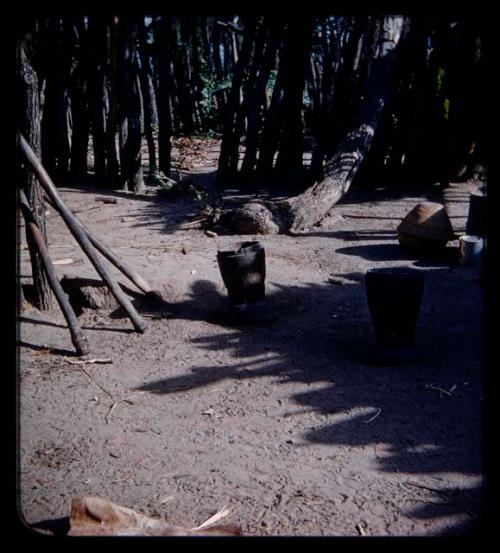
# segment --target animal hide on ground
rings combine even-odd
[[[98,497],[84,496],[72,500],[70,520],[70,529],[67,535],[74,536],[108,535],[131,536],[229,536],[242,535],[239,527],[232,525],[215,525],[213,524],[228,514],[227,508],[222,510],[199,526],[194,528],[188,528],[167,524],[164,520],[150,518],[127,508]]]

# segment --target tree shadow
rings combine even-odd
[[[68,329],[68,326],[64,324],[55,323],[51,321],[33,318],[21,316],[18,317],[18,323],[27,323],[53,327],[55,328]],[[116,332],[129,333],[135,332],[131,329],[127,329],[115,327],[100,326],[96,326],[82,325],[80,329],[85,330],[108,331]]]
[[[369,361],[373,343],[373,336],[363,283],[358,286],[339,286],[311,284],[300,286],[279,286],[274,282],[266,300],[267,324],[250,317],[245,321],[230,320],[227,299],[212,282],[198,281],[193,286],[189,298],[172,306],[174,318],[201,319],[227,328],[221,333],[192,340],[195,347],[215,352],[224,349],[236,359],[231,365],[192,366],[188,374],[159,378],[135,389],[162,395],[181,393],[188,389],[199,389],[226,379],[247,380],[265,377],[279,383],[323,383],[322,389],[310,389],[307,385],[291,397],[293,403],[322,415],[326,423],[303,431],[304,448],[315,444],[340,445],[373,450],[371,471],[396,474],[404,479],[411,475],[458,473],[480,477],[482,473],[481,435],[482,415],[482,377],[480,369],[483,361],[482,289],[473,286],[464,273],[453,269],[427,271],[425,294],[416,335],[417,356],[411,361],[394,365],[377,365]],[[474,513],[475,503],[461,497],[456,512],[463,513],[462,498]],[[416,509],[411,516],[424,519],[427,511]],[[444,301],[444,297],[453,298],[453,309]]]
[[[50,353],[52,355],[59,355],[69,357],[78,357],[79,355],[74,351],[58,348],[54,348],[42,345],[34,344],[22,340],[18,340],[17,343],[18,346],[30,349],[35,351],[46,352]]]
[[[67,535],[70,529],[70,517],[61,518],[49,520],[45,520],[30,524],[29,527],[34,530],[38,530],[43,531],[40,533],[46,533],[57,536]]]
[[[348,231],[347,230],[339,231],[317,231],[307,232],[298,236],[315,237],[328,237],[337,238],[346,241],[352,241],[387,240],[395,240],[397,236],[396,232],[391,230],[369,229],[364,230]]]
[[[401,200],[406,200],[409,202],[433,201],[438,202],[442,202],[443,192],[441,189],[432,185],[423,185],[375,186],[371,183],[370,188],[359,184],[351,187],[346,195],[341,198],[337,205],[348,205],[353,204],[358,205],[369,202],[377,202]]]
[[[423,254],[417,254],[403,248],[396,242],[391,244],[370,244],[337,248],[335,252],[347,255],[357,256],[370,261],[414,261],[413,265],[420,267],[456,267],[459,263],[459,248],[454,246],[449,246],[440,250]]]

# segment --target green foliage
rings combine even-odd
[[[216,116],[213,98],[214,94],[223,90],[229,89],[231,85],[231,79],[226,79],[223,81],[218,80],[213,76],[211,76],[207,73],[199,75],[203,83],[202,98],[200,103],[203,113],[206,117],[212,116]]]
[[[208,191],[200,186],[192,185],[192,195],[199,205],[201,214],[206,218],[207,226],[211,226],[217,223],[221,215],[224,204],[224,200],[220,192],[216,191]]]
[[[449,113],[450,101],[447,97],[444,101],[443,105],[444,107],[444,117],[447,121],[449,118]]]
[[[441,67],[438,68],[437,77],[437,85],[436,94],[439,95],[441,91],[443,84],[445,73],[445,69]]]
[[[159,184],[160,187],[158,191],[158,194],[171,200],[175,200],[180,198],[186,195],[183,185],[179,182],[166,176],[162,171],[157,171],[153,176],[155,182]]]

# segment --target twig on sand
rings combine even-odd
[[[424,489],[429,491],[434,492],[441,494],[448,495],[447,491],[416,482],[414,481],[408,480],[403,483],[405,484]]]
[[[102,391],[111,398],[113,399],[113,395],[98,383],[93,377],[84,367],[82,367],[73,370],[79,370],[83,371],[94,384]]]
[[[379,408],[377,413],[369,419],[362,422],[369,423],[373,421],[373,420],[379,416],[382,410],[383,409]]]
[[[366,533],[363,527],[360,523],[357,523],[355,526],[361,536],[366,536]]]
[[[94,358],[92,359],[87,359],[75,361],[68,359],[66,359],[67,362],[71,364],[95,364],[93,363],[102,364],[109,364],[114,362],[111,358]]]
[[[131,395],[124,398],[122,398],[114,402],[113,404],[106,415],[105,418],[106,423],[109,424],[109,420],[108,420],[112,412],[117,405],[122,402],[126,402],[132,404],[134,403],[129,399],[137,395],[146,393],[144,392],[146,391],[141,391],[131,394]]]
[[[221,509],[211,517],[204,522],[198,526],[194,528],[191,529],[193,530],[198,530],[211,526],[220,520],[228,515],[230,511],[227,507],[228,506],[225,506]]]
[[[432,384],[425,384],[425,389],[430,389],[441,392],[440,393],[440,396],[441,398],[443,393],[449,395],[447,396],[452,396],[453,394],[449,391],[442,388],[431,383]],[[454,389],[453,387],[452,390]]]

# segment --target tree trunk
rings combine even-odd
[[[451,45],[454,55],[450,57],[450,63],[449,72],[450,76],[449,89],[447,97],[449,104],[448,116],[449,122],[449,130],[446,175],[446,182],[467,177],[475,159],[475,151],[479,137],[480,106],[481,108],[480,95],[481,87],[486,85],[480,82],[481,43],[477,22],[464,21],[459,23],[454,29],[455,33],[455,42]]]
[[[240,137],[237,133],[236,124],[236,119],[240,105],[240,100],[241,88],[244,78],[244,72],[250,58],[251,50],[254,39],[254,34],[256,26],[256,17],[251,17],[245,26],[244,37],[241,49],[233,75],[231,89],[227,105],[217,173],[217,184],[224,185],[236,174],[239,142]],[[236,168],[234,161],[236,157]]]
[[[286,56],[283,52],[286,48],[286,42],[284,42],[281,49],[277,75],[268,110],[261,138],[261,146],[259,152],[256,171],[258,175],[267,177],[271,173],[274,162],[274,156],[279,144],[279,139],[282,125],[281,110],[282,101],[284,86],[286,79]]]
[[[27,36],[22,36],[18,39],[17,50],[17,57],[18,115],[17,119],[18,129],[26,138],[33,150],[40,156],[41,151],[39,93],[38,84],[38,77],[32,65],[31,56],[31,45]],[[46,238],[45,215],[45,205],[43,199],[43,192],[31,168],[18,159],[18,185],[23,189],[33,210],[34,219],[45,240]],[[43,266],[43,262],[28,230],[26,228],[26,235],[32,271],[35,306],[41,310],[49,310],[53,305],[53,297]]]
[[[172,121],[170,107],[170,95],[172,87],[171,62],[170,52],[171,34],[171,20],[163,15],[160,20],[155,21],[154,28],[154,43],[156,62],[156,69],[158,77],[157,103],[158,117],[158,142],[159,158],[158,160],[159,168],[166,176],[170,176],[171,168],[171,149]]]
[[[112,184],[117,184],[119,173],[119,164],[116,143],[117,116],[118,112],[118,92],[117,88],[118,80],[118,26],[119,20],[117,16],[112,16],[109,27],[109,52],[110,68],[109,91],[108,98],[109,108],[106,125],[106,131],[105,138],[107,173]]]
[[[211,35],[211,49],[213,60],[214,73],[216,80],[219,85],[223,82],[225,77],[222,59],[221,58],[221,47],[222,43],[221,38],[221,28],[217,23],[217,17],[215,17]],[[225,113],[227,96],[226,90],[221,90],[215,93],[215,97],[217,101],[219,119],[218,124],[223,125],[223,119],[220,117]]]
[[[44,53],[44,60],[46,71],[46,84],[41,125],[42,158],[50,174],[56,179],[66,179],[69,172],[70,146],[69,129],[67,116],[68,110],[68,94],[66,81],[70,70],[72,45],[69,41],[63,20],[60,16],[54,16],[49,18],[47,33],[45,38],[46,46]]]
[[[121,21],[121,40],[120,59],[122,66],[122,79],[120,99],[121,122],[126,121],[126,136],[122,136],[123,143],[121,157],[122,184],[125,190],[132,190],[140,193],[144,188],[141,158],[141,101],[137,59],[136,55],[137,21],[131,18],[123,17]]]
[[[176,47],[173,58],[173,63],[175,79],[177,84],[177,91],[179,102],[179,112],[182,132],[188,135],[194,132],[196,127],[195,114],[195,104],[191,87],[192,73],[192,60],[189,51],[190,34],[189,23],[182,18],[178,23],[179,28],[175,31],[176,39]]]
[[[92,136],[93,142],[94,166],[94,172],[95,176],[102,180],[106,175],[106,146],[105,135],[106,125],[105,118],[104,85],[105,44],[106,30],[106,26],[104,22],[95,16],[90,16],[88,26],[89,40],[89,44],[92,45],[90,55],[91,56],[90,63],[91,68],[89,82]]]
[[[77,67],[75,68],[71,77],[69,88],[69,94],[71,102],[72,124],[71,152],[70,161],[70,176],[78,178],[87,177],[87,164],[90,129],[89,119],[90,115],[89,108],[89,101],[87,83],[88,70],[87,49],[88,47],[86,33],[82,17],[75,17],[74,24],[78,32],[80,53]]]
[[[298,177],[302,167],[303,145],[303,129],[302,118],[303,96],[308,60],[310,52],[313,24],[313,17],[307,17],[300,20],[291,20],[288,28],[289,38],[287,52],[287,78],[283,92],[282,109],[283,124],[280,148],[276,162],[276,171],[281,178],[293,179]]]
[[[378,124],[389,90],[390,76],[395,50],[399,40],[405,17],[397,16],[386,16],[379,22],[380,28],[372,52],[367,80],[365,81],[364,98],[361,104],[356,125],[346,136],[335,153],[328,161],[325,168],[325,178],[308,189],[304,193],[284,201],[274,203],[270,202],[264,203],[254,202],[224,215],[222,222],[240,233],[296,233],[311,227],[320,221],[335,204],[346,194],[369,147]]]
[[[245,149],[245,153],[241,169],[241,174],[244,178],[248,178],[253,175],[257,158],[258,146],[258,137],[260,122],[260,109],[264,104],[266,99],[265,92],[271,71],[274,65],[277,50],[281,40],[281,35],[283,28],[283,24],[279,19],[274,19],[270,24],[270,29],[268,42],[252,96],[249,105],[247,119],[247,127]]]
[[[151,176],[157,172],[156,153],[156,147],[153,132],[153,128],[157,123],[156,104],[152,79],[152,73],[147,40],[147,30],[143,19],[139,25],[140,51],[140,57],[141,65],[139,74],[143,101],[144,127],[144,132],[148,146],[149,162],[149,171]]]

